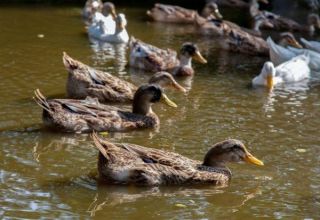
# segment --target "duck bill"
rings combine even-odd
[[[116,17],[116,13],[115,9],[112,9],[110,13],[114,20]]]
[[[266,20],[264,20],[263,23],[266,27],[270,28],[274,28],[274,25],[270,22]]]
[[[304,48],[302,46],[298,41],[294,40],[291,40],[288,42],[290,46],[292,46],[296,48]]]
[[[260,166],[263,166],[264,164],[262,161],[252,155],[253,154],[247,153],[244,159],[246,162]]]
[[[218,19],[222,20],[223,18],[223,17],[217,8],[216,10],[215,8],[213,15],[214,13],[214,16]]]
[[[247,152],[245,157],[244,159],[246,162],[260,166],[263,166],[264,164],[262,161],[258,159],[248,152]]]
[[[199,51],[196,51],[195,55],[193,57],[195,60],[203,64],[206,64],[207,62],[207,60],[203,57]]]
[[[174,82],[172,83],[172,87],[176,89],[178,91],[180,91],[184,93],[186,92],[186,89],[179,84],[180,83]]]
[[[164,94],[162,94],[160,101],[171,107],[177,108],[177,105],[172,101]]]
[[[267,76],[267,87],[270,89],[272,89],[274,85],[274,83],[272,75],[268,75],[270,76]]]

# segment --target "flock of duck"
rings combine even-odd
[[[96,132],[126,132],[131,130],[158,127],[160,123],[158,116],[152,111],[152,104],[161,102],[171,107],[178,106],[166,96],[164,89],[172,88],[184,93],[186,90],[174,78],[181,76],[192,76],[195,72],[191,64],[192,59],[204,64],[208,63],[194,43],[183,43],[179,53],[170,49],[161,49],[129,36],[126,30],[127,21],[124,14],[117,14],[114,5],[110,2],[103,3],[99,0],[88,0],[83,10],[83,15],[86,24],[89,37],[111,43],[124,43],[129,45],[129,66],[154,72],[147,84],[138,86],[105,72],[97,70],[71,57],[67,53],[63,52],[63,63],[69,74],[67,81],[67,95],[69,99],[47,99],[37,88],[34,99],[43,110],[43,121],[45,125],[58,131],[80,133],[91,132],[95,146],[99,149],[98,168],[99,176],[104,182],[113,184],[157,185],[209,183],[216,185],[226,185],[231,178],[231,173],[225,163],[243,161],[258,165],[264,164],[249,152],[242,142],[232,139],[226,140],[213,145],[206,154],[203,161],[192,160],[177,153],[125,143],[112,143],[100,137]],[[318,15],[312,13],[307,16],[307,25],[302,25],[288,18],[266,11],[259,10],[259,0],[250,0],[249,3],[241,0],[225,1],[214,0],[207,3],[200,15],[197,11],[187,9],[177,6],[157,4],[152,9],[147,11],[147,15],[155,21],[184,24],[191,23],[198,27],[200,33],[210,37],[221,44],[222,49],[254,55],[270,56],[270,60],[263,65],[261,73],[252,80],[253,85],[264,86],[271,89],[278,84],[295,82],[309,78],[311,69],[320,71],[320,42],[301,40],[305,48],[300,45],[291,32],[281,33],[278,45],[269,37],[263,40],[260,29],[266,28],[278,30],[297,31],[313,34],[320,25],[320,20]],[[218,9],[219,4],[235,7],[247,8],[252,18],[252,29],[244,28],[230,21],[224,20]],[[132,111],[112,106],[112,103],[132,103]],[[268,3],[267,0],[260,0],[260,2]]]

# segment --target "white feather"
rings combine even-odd
[[[303,38],[300,39],[301,41],[305,46],[307,48],[316,52],[320,53],[320,42],[316,41],[309,41]]]
[[[272,62],[266,62],[263,67],[259,75],[255,77],[252,81],[253,86],[254,85],[267,86],[267,79],[266,79],[269,74],[273,74],[273,81],[274,85],[280,84],[283,83],[290,83],[297,82],[301,81],[310,77],[310,73],[309,62],[310,58],[306,55],[299,55],[286,62],[282,63],[276,67],[275,68]]]

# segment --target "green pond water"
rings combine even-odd
[[[127,16],[129,34],[160,47],[178,49],[184,41],[195,41],[208,61],[207,65],[193,63],[197,73],[193,78],[178,80],[190,91],[185,95],[168,89],[167,94],[178,104],[177,110],[157,103],[153,108],[161,120],[160,131],[146,130],[127,133],[111,133],[108,137],[111,141],[131,143],[174,151],[200,161],[210,145],[228,138],[236,138],[242,140],[251,152],[265,163],[264,168],[246,164],[229,164],[234,176],[227,188],[216,188],[212,186],[189,186],[152,188],[148,187],[104,186],[96,181],[96,165],[98,153],[88,135],[53,133],[42,128],[41,109],[32,101],[33,92],[37,87],[49,98],[65,97],[65,86],[67,75],[62,63],[62,52],[66,51],[73,57],[96,68],[110,72],[138,85],[146,82],[152,73],[137,71],[126,66],[128,54],[125,46],[97,45],[90,44],[80,16],[81,9],[74,7],[0,7],[0,110],[0,216],[4,219],[41,218],[84,219],[249,219],[261,217],[275,219],[320,219],[320,157],[319,153],[320,105],[320,84],[317,78],[302,83],[278,87],[270,93],[264,89],[255,89],[250,86],[251,79],[259,72],[265,58],[253,57],[229,53],[216,48],[214,39],[206,39],[197,35],[194,27],[152,23],[145,20],[145,9],[131,8],[119,8]]]

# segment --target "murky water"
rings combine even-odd
[[[161,105],[153,106],[161,121],[160,131],[149,130],[109,135],[110,140],[132,143],[175,151],[195,159],[201,159],[211,144],[230,137],[243,140],[254,154],[265,162],[264,168],[243,164],[232,164],[233,179],[229,187],[221,189],[210,186],[145,188],[106,186],[98,184],[95,178],[96,172],[97,151],[87,135],[59,134],[42,130],[41,110],[31,99],[34,89],[39,88],[47,97],[64,97],[67,74],[61,62],[61,56],[64,51],[90,65],[122,77],[137,84],[145,83],[151,74],[133,70],[126,67],[126,47],[106,45],[90,45],[79,16],[80,8],[0,8],[0,95],[0,161],[0,216],[7,219],[20,218],[54,218],[139,219],[146,217],[156,219],[247,219],[257,217],[300,219],[309,218],[320,219],[320,163],[319,149],[320,85],[318,79],[275,89],[271,94],[263,89],[250,88],[250,80],[258,73],[264,59],[232,54],[215,49],[214,40],[208,41],[193,34],[193,26],[185,27],[152,23],[144,21],[144,9],[119,9],[127,14],[129,34],[158,46],[178,49],[182,42],[191,40],[197,42],[208,60],[208,65],[196,65],[196,77],[180,82],[189,88],[188,95],[168,91],[171,98],[180,106],[177,110]]]

